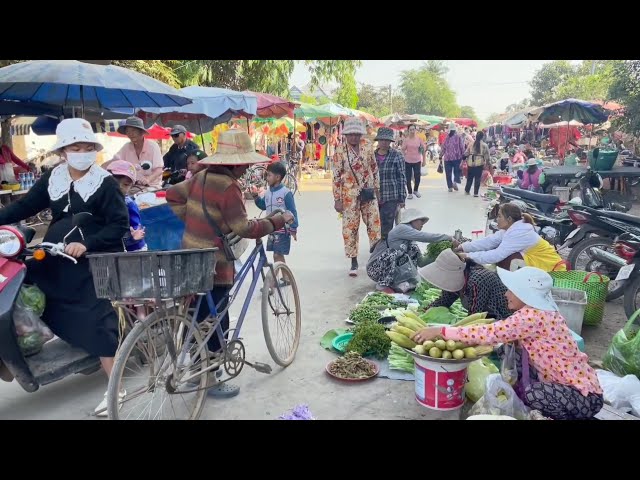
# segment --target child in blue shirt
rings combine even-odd
[[[285,256],[290,253],[291,237],[297,240],[298,217],[293,194],[282,182],[286,174],[286,168],[282,162],[273,162],[267,168],[267,182],[270,188],[260,197],[255,190],[253,193],[256,206],[270,214],[277,209],[285,211],[289,211],[294,215],[294,220],[288,229],[283,229],[276,231],[269,235],[267,245],[267,251],[273,251],[274,258],[274,262],[281,262],[286,263]]]
[[[148,248],[144,239],[145,235],[145,229],[141,226],[139,209],[134,199],[128,195],[129,191],[136,181],[136,171],[134,166],[129,162],[122,160],[118,160],[109,164],[107,168],[118,182],[125,199],[129,214],[130,231],[130,235],[123,240],[124,246],[127,252],[140,251],[146,251]]]

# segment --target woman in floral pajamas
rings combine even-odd
[[[365,127],[358,118],[348,118],[345,122],[343,133],[346,137],[348,143],[338,147],[335,154],[333,184],[334,206],[335,210],[342,214],[343,226],[343,237],[346,256],[351,259],[351,268],[348,274],[353,277],[357,276],[358,265],[359,227],[361,217],[366,226],[371,248],[381,239],[381,227],[378,203],[380,186],[378,169],[373,150],[371,145],[361,145],[360,140],[366,132]]]
[[[574,420],[589,419],[599,412],[603,405],[603,393],[595,372],[588,364],[588,356],[580,351],[564,319],[560,314],[551,294],[553,280],[546,272],[534,267],[525,267],[512,273],[498,267],[498,275],[508,290],[506,294],[509,309],[516,312],[506,319],[491,324],[466,327],[428,327],[415,334],[413,340],[421,343],[440,335],[445,338],[478,345],[515,344],[518,377],[515,389],[521,399],[530,408],[541,412],[544,416],[558,420],[565,419]]]

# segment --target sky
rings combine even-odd
[[[472,106],[480,118],[485,119],[492,113],[503,113],[508,105],[519,102],[529,96],[530,88],[528,83],[532,78],[536,70],[550,60],[446,60],[449,70],[447,77],[450,86],[456,92],[458,104]],[[419,68],[424,60],[365,60],[356,74],[356,80],[360,83],[365,83],[377,86],[387,86],[391,84],[393,88],[397,88],[400,80],[400,75],[403,70]],[[302,86],[309,81],[310,76],[303,65],[297,64],[291,80],[292,85]]]

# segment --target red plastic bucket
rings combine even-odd
[[[463,406],[465,399],[465,387],[468,363],[443,363],[430,361],[414,357],[415,363],[415,395],[418,403],[430,409],[443,411],[459,409]]]

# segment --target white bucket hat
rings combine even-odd
[[[434,262],[426,266],[419,269],[418,273],[421,278],[435,286],[445,291],[452,292],[459,292],[465,285],[464,271],[467,264],[455,254],[452,249],[448,249],[441,252]]]
[[[457,127],[455,123],[454,122],[450,122],[452,123],[449,123],[448,130],[449,132],[453,131],[456,131],[457,133]]]
[[[533,158],[532,158],[528,160],[527,161],[525,165],[528,166],[537,166],[537,160]]]
[[[79,118],[63,119],[58,125],[56,129],[57,140],[51,152],[58,152],[67,146],[77,143],[94,143],[96,151],[101,151],[104,147],[98,140],[92,129],[91,124],[86,120]]]
[[[552,296],[553,279],[549,274],[540,269],[533,267],[525,267],[513,272],[498,267],[497,272],[503,284],[517,297],[524,303],[529,306],[544,311],[558,311],[558,307]]]
[[[430,219],[419,210],[414,208],[408,208],[410,209],[405,209],[401,211],[400,218],[400,223],[404,224],[408,224],[414,221],[419,219],[424,220],[425,224]]]
[[[362,121],[355,117],[350,117],[345,120],[344,124],[343,135],[355,134],[362,135],[366,135],[366,129]]]

